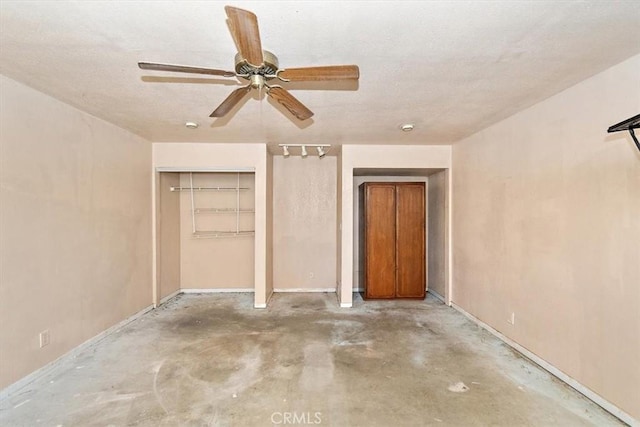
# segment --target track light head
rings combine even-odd
[[[284,144],[278,144],[278,146],[282,148],[284,158],[290,157],[291,154],[290,149],[293,148],[297,149],[299,146],[300,150],[301,157],[304,158],[308,157],[308,152],[307,147],[316,148],[319,158],[324,158],[330,149],[331,145],[327,144],[295,144],[288,143]],[[294,149],[294,156],[297,152]]]

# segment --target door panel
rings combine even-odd
[[[423,183],[413,183],[409,184],[398,184],[396,188],[396,237],[397,277],[396,296],[408,298],[424,298],[426,285],[425,230],[425,188]]]
[[[360,255],[366,257],[365,276],[365,298],[393,298],[395,294],[395,268],[396,264],[395,243],[396,226],[395,221],[395,189],[394,185],[376,184],[367,184],[365,190],[365,212],[365,254]]]

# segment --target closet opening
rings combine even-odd
[[[244,292],[254,292],[255,282],[255,173],[251,170],[227,170],[195,171],[182,170],[178,171],[156,171],[156,202],[155,211],[156,241],[154,303],[158,305],[179,293]]]
[[[364,240],[362,235],[364,222],[361,185],[365,183],[422,183],[424,190],[424,221],[425,225],[424,236],[424,287],[425,291],[446,303],[449,294],[448,289],[448,211],[448,170],[439,168],[426,168],[422,169],[404,168],[355,168],[353,174],[353,210],[354,214],[353,219],[353,277],[354,291],[363,294],[365,290],[364,277],[364,261],[365,249],[363,244]]]

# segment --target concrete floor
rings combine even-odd
[[[265,311],[252,309],[252,294],[181,295],[96,344],[0,404],[0,426],[258,426],[281,425],[370,426],[612,426],[623,424],[453,310],[430,296],[424,301],[363,301],[356,296],[353,309],[338,309],[335,294],[276,294]]]

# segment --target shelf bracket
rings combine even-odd
[[[609,127],[607,132],[610,133],[621,131],[626,131],[628,130],[635,144],[640,152],[640,143],[637,138],[635,134],[634,129],[640,128],[640,114],[639,114],[628,119],[616,124]]]

